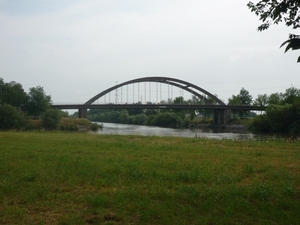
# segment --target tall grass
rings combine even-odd
[[[266,142],[194,139],[158,137],[100,135],[82,133],[40,132],[0,132],[0,224],[297,224],[300,220],[300,142],[287,143],[275,140]]]

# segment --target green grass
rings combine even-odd
[[[300,142],[286,142],[282,139],[265,142],[221,140],[193,139],[166,137],[123,136],[111,135],[98,135],[85,133],[41,132],[0,132],[0,224],[166,224],[300,224]]]

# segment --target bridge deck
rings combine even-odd
[[[69,104],[71,105],[66,104],[58,105],[60,104],[55,104],[50,106],[53,108],[60,109],[209,109],[218,110],[216,109],[223,110],[245,110],[264,111],[266,107],[254,106],[232,105],[202,105],[184,104],[180,105],[174,104],[163,104],[165,105],[157,104],[94,104],[90,105],[80,104]]]

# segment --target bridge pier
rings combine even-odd
[[[227,124],[228,120],[229,122],[230,116],[230,110],[220,109],[216,109],[215,108],[214,113],[213,123],[219,125],[223,124]]]
[[[85,108],[79,108],[78,111],[78,117],[81,118],[86,118],[87,120],[87,109]]]

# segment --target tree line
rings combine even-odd
[[[231,96],[228,100],[228,105],[234,105],[257,106],[266,107],[266,111],[260,115],[256,115],[255,112],[234,110],[231,111],[231,118],[229,123],[234,124],[241,124],[245,118],[253,118],[246,121],[249,128],[254,131],[288,133],[298,134],[300,131],[300,90],[294,87],[290,87],[283,93],[276,92],[269,95],[265,94],[259,94],[254,100],[250,93],[243,87],[238,94]],[[122,123],[142,125],[160,126],[165,127],[183,127],[194,126],[200,123],[212,123],[213,110],[194,110],[190,109],[186,110],[182,109],[137,109],[121,110],[99,109],[93,109],[88,111],[88,118],[93,121],[105,122]],[[211,99],[209,99],[209,103],[204,103],[203,99],[201,99],[193,95],[191,99],[186,100],[182,97],[178,97],[173,100],[162,101],[161,104],[217,104]],[[146,104],[157,104],[149,102]]]
[[[77,125],[83,124],[91,129],[98,129],[97,125],[82,120],[74,121],[66,120],[69,116],[68,112],[63,111],[51,108],[52,101],[51,96],[46,94],[42,86],[39,86],[30,88],[28,93],[25,92],[21,84],[14,81],[6,83],[0,77],[0,130],[23,130],[38,129],[55,130],[59,129],[68,130],[77,130]],[[20,109],[26,108],[25,112]],[[63,124],[62,119],[64,119]]]
[[[300,129],[300,90],[294,87],[289,87],[284,93],[260,94],[254,100],[250,93],[245,88],[241,88],[239,93],[231,96],[228,100],[228,105],[250,105],[266,107],[266,111],[260,115],[256,115],[254,112],[236,111],[232,110],[230,123],[236,123],[245,118],[254,117],[252,120],[248,120],[249,128],[256,131],[273,132],[284,132],[299,133]],[[0,130],[15,129],[23,129],[29,126],[28,119],[41,119],[43,127],[47,129],[59,129],[59,122],[62,117],[70,117],[68,113],[60,110],[51,109],[52,100],[50,95],[45,94],[43,87],[39,86],[30,88],[28,93],[25,92],[21,84],[14,81],[7,83],[0,77]],[[144,125],[168,127],[184,127],[193,126],[202,123],[212,123],[213,110],[175,109],[136,109],[120,110],[98,109],[92,109],[88,111],[88,118],[90,121],[122,123]],[[164,100],[159,103],[164,104],[217,104],[214,100],[210,98],[206,101],[193,95],[191,99],[185,99],[181,96],[173,99]],[[26,112],[21,111],[22,106],[26,106]],[[74,113],[71,117],[77,117],[78,113]],[[149,102],[146,104],[158,104]],[[140,102],[135,104],[141,104]]]

